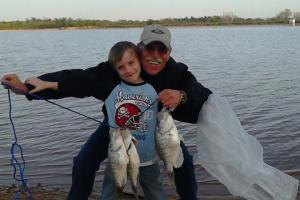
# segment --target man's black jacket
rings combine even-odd
[[[64,70],[52,73],[48,73],[38,77],[45,81],[53,81],[58,82],[58,91],[46,90],[36,93],[36,94],[48,99],[56,99],[68,97],[76,97],[80,98],[92,96],[100,100],[104,101],[105,99],[116,85],[120,82],[120,78],[111,65],[107,62],[103,62],[97,66],[86,69],[78,69]],[[197,122],[198,116],[203,104],[212,92],[208,89],[202,86],[196,79],[192,73],[188,71],[188,67],[181,63],[177,63],[174,59],[170,58],[165,67],[159,74],[152,76],[148,75],[142,69],[142,78],[153,86],[158,93],[164,89],[171,89],[182,90],[186,92],[188,97],[186,103],[178,106],[172,113],[173,118],[182,122],[195,123]],[[27,96],[28,100],[33,97]]]

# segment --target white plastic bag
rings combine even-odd
[[[249,200],[295,200],[298,188],[298,180],[263,162],[263,150],[261,145],[255,137],[246,133],[235,114],[226,100],[221,98],[215,94],[211,94],[201,110],[198,120],[197,137],[198,158],[202,166],[213,176],[226,186],[232,195],[244,197]]]

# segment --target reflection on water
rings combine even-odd
[[[186,63],[201,83],[220,95],[227,98],[240,119],[244,128],[261,142],[264,148],[265,162],[282,170],[300,170],[300,81],[299,77],[300,71],[299,65],[300,61],[300,27],[273,26],[263,27],[254,27],[196,28],[171,28],[173,36],[172,53],[177,60]],[[94,122],[86,119],[42,101],[28,101],[22,96],[12,95],[13,116],[19,141],[23,148],[27,164],[26,175],[32,183],[59,184],[70,184],[72,160],[89,136],[99,126]],[[70,68],[87,68],[107,59],[107,54],[111,46],[117,41],[126,40],[136,42],[142,29],[104,29],[100,30],[33,31],[0,32],[0,75],[11,72],[19,74],[22,79],[44,73]],[[13,140],[12,131],[8,119],[8,103],[6,90],[0,88],[0,184],[12,183],[12,168],[10,164],[10,146]],[[101,102],[92,98],[79,99],[67,98],[55,102],[88,115],[97,119],[102,119]],[[183,134],[190,151],[195,155],[196,149],[194,142],[196,128],[193,124],[177,123],[179,129]],[[212,179],[197,165],[197,178],[198,182]],[[104,164],[98,172],[96,188],[101,183]]]

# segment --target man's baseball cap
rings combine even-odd
[[[170,48],[171,36],[171,35],[170,31],[166,28],[160,25],[156,24],[152,25],[146,25],[144,28],[139,41],[145,45],[147,45],[152,42],[157,41],[161,42],[168,48]]]

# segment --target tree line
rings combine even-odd
[[[230,25],[255,25],[278,24],[288,24],[288,18],[292,16],[299,22],[300,20],[300,12],[293,12],[289,9],[285,9],[274,17],[265,19],[259,18],[243,18],[236,16],[232,13],[225,13],[221,16],[186,17],[184,18],[169,18],[157,20],[153,20],[151,19],[143,21],[135,20],[120,20],[116,21],[102,20],[87,20],[83,19],[61,18],[49,19],[51,18],[45,18],[41,19],[32,17],[23,21],[0,22],[0,30],[32,29],[44,29],[55,28],[59,29],[72,28],[114,28],[141,27],[147,24],[151,24],[155,23],[167,26],[207,26]]]

